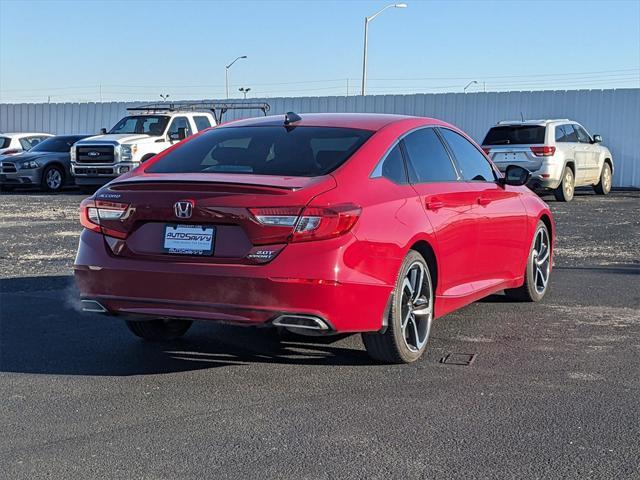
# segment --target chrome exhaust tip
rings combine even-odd
[[[86,312],[101,313],[107,313],[108,311],[104,306],[97,301],[93,300],[87,300],[85,299],[80,301],[81,305],[82,311]]]
[[[329,325],[322,319],[313,315],[293,314],[282,314],[273,320],[272,324],[275,326],[294,329],[301,329],[321,331],[329,331],[330,329]]]

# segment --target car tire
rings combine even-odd
[[[135,335],[148,341],[167,341],[176,339],[184,335],[191,326],[193,322],[188,320],[168,319],[156,319],[158,320],[135,321],[127,320],[126,325]]]
[[[57,192],[61,191],[64,185],[65,180],[65,176],[63,168],[56,165],[52,165],[45,168],[42,174],[41,185],[42,189],[49,192]]]
[[[515,301],[526,302],[537,302],[541,300],[546,293],[549,283],[551,268],[551,243],[548,228],[544,222],[538,221],[527,259],[524,282],[522,286],[514,289],[508,289],[504,291],[508,298]]]
[[[610,192],[612,184],[612,176],[611,167],[606,161],[603,165],[600,177],[599,183],[593,186],[596,193],[600,195],[606,195]]]
[[[363,342],[368,353],[375,360],[386,363],[410,363],[419,359],[426,349],[433,317],[433,286],[429,268],[424,258],[417,251],[411,250],[405,258],[400,269],[392,295],[391,304],[386,329],[380,332],[362,334]]]
[[[563,173],[561,182],[559,186],[554,190],[554,195],[557,201],[568,202],[572,200],[574,195],[575,189],[575,176],[573,171],[570,166],[565,166]]]

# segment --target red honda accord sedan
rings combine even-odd
[[[299,333],[322,334],[360,332],[369,355],[380,361],[400,364],[417,360],[425,350],[433,320],[485,296],[504,290],[507,296],[517,301],[540,301],[547,290],[552,263],[554,223],[547,205],[525,186],[530,172],[512,165],[503,177],[471,138],[451,125],[429,118],[374,114],[290,114],[237,121],[209,129],[173,146],[133,171],[109,183],[81,205],[82,232],[74,269],[84,309],[122,316],[133,333],[148,340],[169,340],[185,334],[193,320],[212,320],[246,325],[279,327]]]

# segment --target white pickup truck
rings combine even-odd
[[[230,103],[224,104],[201,103],[185,103],[166,105],[162,104],[146,105],[127,109],[131,113],[119,121],[108,133],[103,129],[102,134],[86,138],[74,144],[71,150],[71,171],[77,185],[83,190],[90,191],[135,168],[145,161],[186,137],[218,124],[223,114],[232,109],[259,109],[265,114],[269,109],[269,104]]]

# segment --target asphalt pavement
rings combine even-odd
[[[359,336],[318,340],[280,339],[264,330],[198,323],[180,341],[145,345],[115,319],[77,311],[71,272],[79,231],[77,209],[82,196],[71,191],[60,195],[22,193],[0,194],[0,478],[236,479],[555,478],[640,479],[640,192],[617,192],[605,198],[581,191],[569,205],[547,199],[556,217],[558,240],[550,291],[541,304],[508,303],[498,294],[447,316],[434,323],[427,355],[415,364],[402,366],[377,365],[368,359]],[[442,362],[450,354],[449,360],[473,358],[469,366]]]

